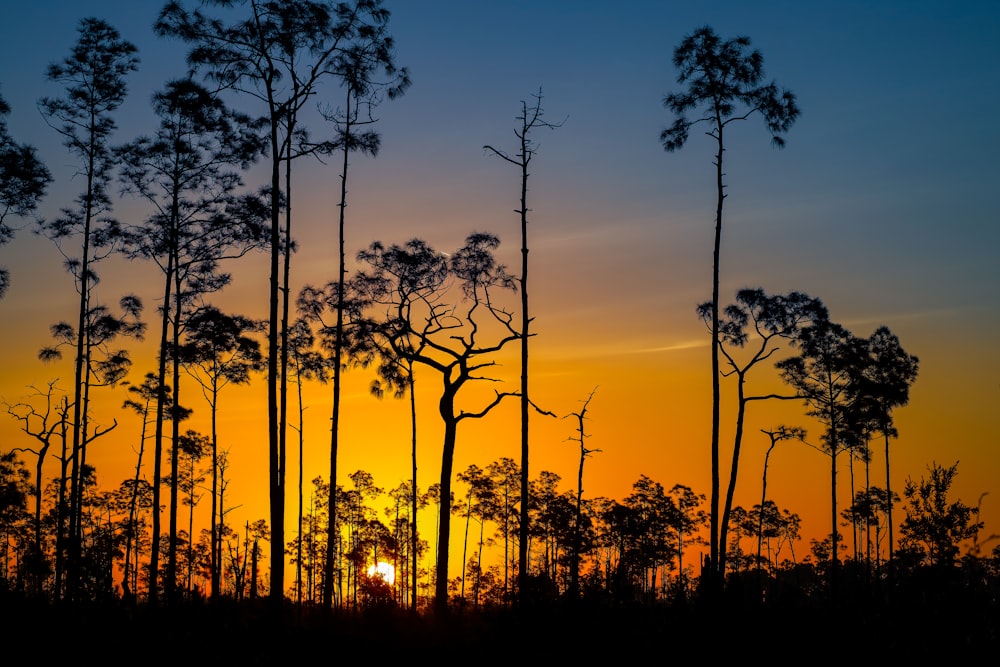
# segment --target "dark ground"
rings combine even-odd
[[[872,612],[855,609],[780,608],[711,608],[695,605],[663,607],[600,607],[552,605],[524,610],[451,612],[445,619],[387,608],[356,613],[299,612],[290,607],[277,612],[266,603],[191,604],[172,609],[126,608],[120,604],[71,606],[29,602],[0,597],[3,624],[1,656],[28,655],[28,662],[3,660],[5,665],[31,664],[30,655],[45,663],[65,660],[68,664],[215,665],[282,665],[347,658],[377,665],[408,659],[419,665],[436,658],[445,664],[510,665],[622,664],[656,657],[667,663],[688,660],[728,663],[763,658],[802,664],[871,664],[869,660],[911,660],[915,664],[942,663],[994,664],[1000,655],[1000,616],[995,605],[946,608],[912,605]]]

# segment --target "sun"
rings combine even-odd
[[[395,576],[395,569],[392,564],[381,561],[376,564],[369,567],[367,572],[369,577],[379,577],[386,583],[390,585],[394,584]]]

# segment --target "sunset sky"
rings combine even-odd
[[[766,76],[796,94],[802,113],[777,151],[758,117],[729,131],[721,277],[724,305],[744,286],[779,293],[797,290],[822,299],[834,319],[861,337],[886,324],[921,365],[908,405],[894,412],[900,438],[892,444],[893,490],[925,474],[928,464],[959,465],[953,496],[981,507],[987,535],[1000,532],[1000,356],[1000,222],[996,197],[1000,174],[1000,5],[993,1],[669,2],[387,0],[399,64],[409,68],[414,83],[404,96],[378,107],[383,148],[376,159],[352,159],[346,245],[350,256],[376,239],[391,245],[419,236],[443,251],[454,250],[472,231],[490,231],[502,238],[501,256],[513,272],[519,271],[518,170],[483,150],[484,143],[516,153],[515,122],[522,102],[541,90],[546,118],[560,128],[540,132],[530,182],[531,305],[535,320],[531,371],[533,400],[561,417],[572,415],[596,386],[589,421],[585,496],[624,499],[640,475],[710,494],[710,346],[694,306],[710,298],[715,195],[712,141],[696,130],[680,153],[664,152],[658,134],[674,120],[661,101],[678,87],[671,54],[686,35],[706,24],[724,38],[746,34],[764,57]],[[167,80],[183,75],[186,46],[151,33],[161,2],[38,0],[27,4],[5,1],[0,22],[0,94],[12,106],[8,127],[15,140],[32,144],[55,177],[38,213],[53,218],[82,189],[72,159],[36,108],[37,99],[64,93],[44,78],[46,66],[70,53],[81,17],[102,17],[139,48],[140,68],[129,80],[129,98],[118,114],[118,143],[156,128],[148,100]],[[12,285],[0,305],[0,398],[15,404],[56,377],[65,390],[72,385],[72,360],[45,366],[36,357],[54,322],[74,319],[76,294],[55,247],[25,223],[14,241],[0,249],[0,264],[10,270]],[[394,488],[410,474],[408,404],[368,396],[369,374],[351,371],[346,378],[340,471],[369,470],[384,489]],[[267,517],[266,384],[259,377],[250,387],[224,390],[220,434],[233,459],[231,492],[243,520]],[[295,178],[299,250],[292,262],[293,290],[335,277],[336,166],[299,161]],[[811,539],[829,535],[829,460],[803,444],[786,442],[770,457],[768,497],[802,517],[803,541],[794,546],[800,561]],[[803,426],[817,445],[822,431],[797,402],[751,407],[736,502],[748,508],[759,500],[766,430],[783,424]],[[98,420],[120,425],[91,449],[102,486],[115,486],[130,473],[140,426],[137,416],[117,410],[126,392],[101,388]],[[461,425],[455,471],[519,455],[517,407],[512,400],[478,423]],[[553,470],[572,489],[579,457],[574,419],[533,416],[531,471]],[[116,261],[102,265],[99,298],[110,304],[132,290],[146,301],[146,321],[155,322],[159,276],[153,263]],[[268,271],[264,254],[233,264],[234,284],[212,300],[229,311],[266,318]],[[330,387],[308,387],[305,479],[327,474]],[[421,488],[438,480],[441,441],[431,375],[418,376]],[[0,414],[0,450],[32,444],[12,420]],[[185,427],[207,431],[207,408],[189,381],[185,402],[199,412]],[[135,347],[132,381],[155,368],[155,346]],[[138,224],[148,212],[140,202],[123,198],[114,207],[119,220]],[[514,390],[518,373],[516,349],[510,348],[498,372]],[[750,377],[748,390],[755,393],[778,386],[769,367]],[[842,457],[840,508],[851,494],[846,457]],[[732,403],[723,406],[723,445],[731,441]],[[872,466],[873,483],[885,486],[881,452]],[[259,168],[245,178],[254,189],[267,177]],[[288,520],[294,520],[294,493],[289,493]]]

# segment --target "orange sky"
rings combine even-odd
[[[831,317],[862,337],[886,324],[921,364],[909,404],[893,414],[901,437],[892,445],[893,489],[925,473],[927,465],[960,463],[953,495],[974,506],[982,495],[983,537],[1000,531],[996,487],[1000,472],[996,335],[1000,322],[996,252],[1000,240],[991,189],[1000,177],[993,155],[1000,145],[994,121],[983,109],[996,109],[999,65],[989,45],[998,34],[996,8],[953,14],[928,2],[892,11],[867,10],[865,4],[833,12],[821,26],[808,9],[783,10],[780,20],[738,7],[667,9],[651,2],[648,22],[602,13],[595,3],[573,3],[574,12],[535,11],[521,47],[481,27],[514,19],[492,7],[457,16],[445,1],[416,8],[391,2],[400,62],[412,67],[414,84],[404,97],[381,107],[383,149],[377,160],[354,159],[346,239],[349,255],[377,239],[390,245],[419,235],[441,250],[455,249],[472,230],[499,234],[502,256],[514,272],[518,265],[517,172],[481,150],[484,143],[513,149],[514,116],[541,84],[548,117],[565,125],[542,135],[531,178],[531,298],[537,336],[531,344],[532,398],[548,410],[567,416],[597,387],[589,412],[587,447],[601,449],[587,460],[585,495],[623,499],[642,473],[669,487],[678,482],[709,494],[710,368],[708,337],[693,309],[710,295],[713,180],[709,140],[694,134],[681,153],[665,154],[656,139],[670,119],[659,100],[676,86],[669,54],[685,33],[706,22],[723,35],[747,33],[764,53],[768,73],[798,94],[804,115],[790,131],[785,151],[772,150],[759,123],[736,128],[727,158],[728,191],[722,265],[722,300],[726,304],[741,287],[760,286],[770,293],[800,290],[825,301]],[[73,317],[75,294],[53,245],[24,229],[0,254],[14,281],[0,308],[1,398],[15,403],[56,376],[68,388],[72,364],[43,365],[35,359],[52,323]],[[51,217],[76,194],[72,162],[34,108],[36,98],[60,92],[43,83],[44,66],[68,53],[80,11],[75,3],[39,2],[0,25],[0,92],[11,105],[10,130],[17,140],[34,144],[56,178],[40,212]],[[367,469],[386,490],[410,474],[407,402],[369,397],[365,373],[352,371],[345,378],[341,484],[353,470]],[[243,503],[232,522],[267,517],[265,384],[258,378],[252,387],[224,390],[219,434],[232,453],[232,501]],[[770,458],[768,497],[802,517],[803,539],[794,549],[801,560],[810,539],[829,534],[829,461],[799,443],[784,442]],[[302,162],[296,187],[300,251],[292,260],[294,289],[334,277],[334,169]],[[121,120],[121,140],[153,128],[147,95],[181,68],[182,48],[155,40],[147,31],[154,12],[137,18],[129,2],[91,2],[88,13],[108,19],[139,45],[143,61]],[[737,504],[759,503],[761,467],[768,440],[759,430],[783,424],[804,426],[816,442],[822,428],[806,418],[800,404],[753,405],[748,419]],[[520,454],[516,406],[512,401],[481,422],[461,425],[454,471]],[[116,409],[126,394],[120,389],[101,389],[97,419],[120,426],[91,450],[103,485],[115,485],[130,472],[139,418]],[[572,488],[578,462],[574,420],[532,416],[532,475],[553,470]],[[146,301],[148,322],[154,319],[158,280],[155,266],[116,260],[101,267],[100,298],[110,303],[131,289]],[[235,283],[213,302],[257,318],[266,314],[267,266],[260,255],[234,265]],[[306,479],[327,473],[330,388],[308,387]],[[432,404],[432,379],[420,374],[420,486],[438,481],[440,428]],[[31,444],[11,419],[0,419],[2,448]],[[46,48],[17,51],[17,37],[51,26]],[[154,368],[155,348],[135,347],[133,381]],[[184,400],[200,410],[186,426],[207,431],[206,412],[189,381]],[[117,202],[115,215],[135,222],[145,215],[140,204]],[[514,388],[518,371],[514,347],[501,369]],[[748,388],[772,387],[773,373],[761,367]],[[733,413],[728,403],[723,410],[723,444],[730,442]],[[849,481],[846,464],[840,476],[840,507],[847,506]],[[606,34],[622,48],[592,52]],[[871,473],[880,486],[884,477],[880,449]],[[892,49],[882,42],[890,32],[909,35]],[[851,52],[834,58],[847,35]],[[288,494],[288,521],[294,518],[294,493]],[[947,137],[929,130],[948,125]]]

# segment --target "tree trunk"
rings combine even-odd
[[[446,613],[448,608],[448,564],[450,533],[451,497],[451,481],[457,432],[457,420],[449,416],[451,408],[449,399],[445,396],[442,400],[441,412],[444,419],[444,429],[440,481],[439,522],[434,606],[437,613]]]
[[[712,346],[711,350],[712,376],[712,434],[711,439],[712,477],[710,522],[711,526],[710,549],[710,589],[718,589],[725,580],[725,572],[721,557],[725,548],[720,542],[719,502],[720,488],[720,455],[719,450],[720,428],[720,360],[719,323],[720,291],[719,284],[722,220],[724,197],[724,188],[723,155],[724,151],[722,118],[716,109],[717,146],[716,163],[717,204],[713,253],[712,308]]]

